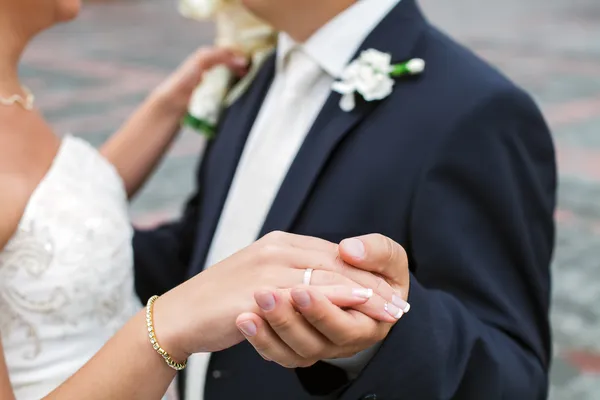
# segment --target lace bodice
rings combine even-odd
[[[131,316],[141,306],[134,296],[131,239],[132,231],[127,212],[127,200],[122,181],[112,166],[91,145],[68,135],[63,141],[50,169],[30,198],[17,231],[0,254],[0,331],[12,385],[18,400],[38,399],[47,394],[80,368]]]

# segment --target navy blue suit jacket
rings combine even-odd
[[[382,233],[404,246],[409,256],[411,279],[409,300],[413,309],[396,324],[373,359],[358,378],[349,382],[341,370],[321,362],[310,368],[291,371],[262,360],[246,342],[213,356],[207,378],[206,395],[207,400],[268,399],[309,399],[318,394],[341,399],[541,399],[546,397],[551,342],[548,319],[549,299],[549,267],[554,241],[553,214],[556,188],[555,161],[550,132],[531,98],[490,66],[431,26],[424,18],[414,0],[403,0],[368,37],[360,50],[374,48],[391,54],[397,63],[418,56],[428,63],[422,76],[398,80],[392,95],[380,102],[360,102],[351,113],[339,109],[339,94],[332,93],[297,155],[267,217],[262,233],[279,230],[320,237],[335,242],[347,237],[369,233]],[[181,220],[153,231],[137,233],[134,240],[138,292],[143,299],[169,289],[202,269],[244,143],[274,74],[272,59],[261,71],[250,90],[228,110],[199,168],[197,193],[188,204]]]

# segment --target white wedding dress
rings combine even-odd
[[[97,352],[125,323],[141,306],[134,294],[132,245],[132,228],[128,217],[127,198],[121,179],[111,164],[102,157],[92,146],[77,138],[67,136],[63,140],[52,166],[31,197],[15,234],[0,253],[0,331],[11,382],[18,400],[37,400],[48,394],[73,374]]]

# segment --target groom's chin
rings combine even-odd
[[[240,0],[243,5],[251,12],[260,18],[266,12],[268,12],[270,3],[272,3],[272,0]]]
[[[77,17],[80,11],[82,5],[80,0],[61,0],[56,2],[56,22],[66,22],[71,20]]]
[[[277,20],[283,16],[285,20],[285,15],[294,8],[294,2],[303,1],[306,0],[240,0],[246,9],[260,19],[271,25],[277,25]]]

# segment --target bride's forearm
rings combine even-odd
[[[88,400],[110,399],[115,400],[132,400],[161,399],[176,374],[153,349],[149,342],[144,313],[139,313],[116,335],[80,370],[45,399],[84,398]]]
[[[151,96],[142,105],[119,131],[102,147],[101,152],[117,169],[125,184],[129,197],[132,197],[145,181],[163,155],[179,129],[180,120],[184,117],[193,92],[201,82],[204,73],[217,65],[226,65],[241,76],[246,72],[247,60],[243,56],[239,57],[229,50],[222,48],[214,48],[199,50],[187,59],[174,73],[155,89]]]
[[[143,103],[117,133],[113,135],[101,149],[101,153],[113,164],[121,176],[126,188],[129,197],[133,196],[142,185],[158,163],[175,137],[180,127],[180,121],[184,114],[186,108],[172,105],[164,93],[155,92]]]

